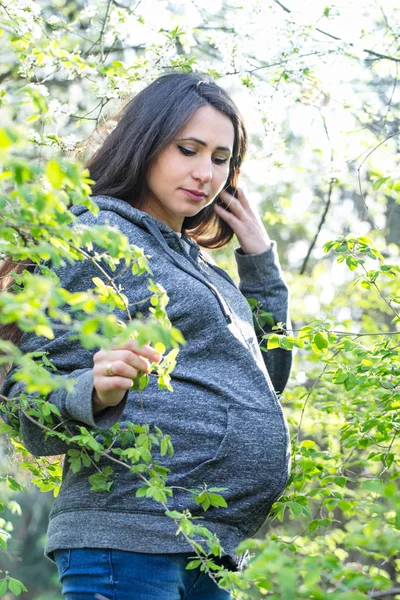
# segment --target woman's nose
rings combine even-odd
[[[204,159],[197,164],[193,171],[193,175],[194,179],[198,180],[204,183],[211,181],[212,177],[212,163],[211,159]]]

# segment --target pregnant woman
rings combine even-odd
[[[226,488],[227,508],[211,508],[206,512],[178,488],[167,504],[172,511],[186,508],[219,538],[226,554],[223,563],[234,568],[236,545],[262,527],[272,505],[286,486],[290,466],[288,430],[277,396],[285,388],[291,365],[291,353],[280,349],[261,353],[247,297],[256,299],[278,324],[288,322],[288,292],[280,269],[276,249],[237,181],[248,142],[241,115],[228,94],[207,75],[171,73],[154,80],[124,107],[116,126],[87,164],[94,181],[92,198],[100,208],[97,217],[83,206],[71,208],[81,226],[111,224],[151,256],[152,279],[164,287],[169,297],[168,315],[173,326],[179,328],[185,339],[172,375],[173,393],[159,390],[154,376],[143,393],[147,423],[171,435],[175,456],[162,461],[170,470],[167,485],[190,489],[206,485]],[[137,476],[113,464],[115,479],[111,492],[91,493],[87,468],[75,474],[65,460],[62,486],[50,516],[46,554],[56,561],[65,599],[88,600],[100,596],[113,600],[227,600],[231,596],[199,569],[185,570],[193,551],[157,502],[134,494],[141,484]],[[138,393],[132,390],[132,379],[161,359],[150,344],[139,347],[133,340],[110,350],[100,349],[94,353],[69,340],[69,334],[55,328],[55,340],[45,340],[25,332],[19,344],[24,353],[43,349],[62,375],[76,380],[73,392],[56,391],[47,398],[58,407],[63,419],[104,430],[119,422],[141,422],[142,414]],[[44,439],[42,429],[21,415],[20,421],[26,447],[36,456],[65,453],[69,447],[55,438]],[[87,261],[77,261],[71,266],[55,269],[63,287],[72,292],[90,289],[98,271]],[[238,288],[226,272],[216,265],[203,249],[225,246],[235,234],[239,245],[234,252],[240,281]],[[132,306],[148,297],[148,278],[125,271],[117,280]],[[9,370],[1,393],[13,398],[22,392],[22,384],[13,380],[14,369]]]

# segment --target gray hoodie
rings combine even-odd
[[[282,391],[287,381],[291,364],[290,352],[278,349],[264,354],[260,351],[247,298],[259,299],[264,310],[272,313],[276,322],[288,322],[288,290],[281,273],[274,243],[272,249],[256,255],[245,255],[239,248],[235,253],[240,281],[239,290],[227,273],[214,264],[186,234],[181,238],[165,224],[119,199],[103,196],[93,197],[100,208],[97,218],[84,207],[72,208],[80,224],[88,226],[108,224],[118,227],[133,244],[143,248],[151,258],[152,279],[164,286],[170,298],[167,309],[172,324],[182,332],[187,344],[181,348],[171,381],[174,391],[159,391],[154,377],[142,395],[147,423],[160,427],[164,434],[170,434],[175,451],[173,458],[165,457],[160,462],[170,469],[167,484],[188,489],[202,486],[229,488],[224,494],[228,508],[209,508],[206,513],[184,491],[176,490],[168,503],[170,510],[190,509],[192,515],[202,517],[202,524],[217,534],[226,553],[231,556],[242,540],[255,534],[263,524],[273,503],[283,491],[289,475],[289,440],[287,426],[276,393]],[[177,536],[175,524],[164,513],[163,507],[151,499],[134,496],[140,484],[137,476],[114,464],[115,478],[111,492],[91,493],[88,477],[94,472],[90,466],[75,475],[65,463],[63,484],[51,511],[46,551],[50,557],[55,549],[93,547],[152,553],[189,552],[190,548],[181,536]],[[59,408],[64,419],[104,430],[118,421],[144,422],[137,392],[129,391],[117,407],[109,408],[94,416],[92,409],[93,375],[93,352],[68,339],[68,334],[56,329],[53,341],[24,333],[21,351],[45,350],[62,375],[76,379],[74,392],[56,391],[48,399]],[[21,416],[21,427],[26,448],[36,456],[64,453],[68,447],[56,438],[44,439],[43,430]],[[98,271],[85,261],[57,269],[63,287],[71,291],[82,291],[93,287],[92,277],[98,276]],[[127,270],[118,280],[132,305],[148,296],[148,275],[134,276]],[[14,383],[10,371],[3,385],[3,394],[13,397],[22,391],[22,383]],[[102,459],[98,466],[105,467],[108,461]],[[146,314],[146,306],[141,305],[140,311]]]

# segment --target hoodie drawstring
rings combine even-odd
[[[228,324],[232,322],[228,305],[215,286],[209,282],[200,274],[186,268],[178,259],[173,250],[169,247],[157,225],[149,219],[143,219],[149,232],[176,266],[197,279],[209,288],[217,300]]]

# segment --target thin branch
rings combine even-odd
[[[388,103],[387,106],[386,112],[383,118],[383,124],[380,131],[379,130],[379,134],[382,132],[385,127],[387,120],[388,115],[391,111],[393,99],[396,89],[398,81],[399,72],[399,68],[397,63],[395,66],[396,74],[394,78],[393,85],[390,98]]]
[[[375,281],[370,281],[370,282],[375,288],[382,299],[388,307],[394,314],[400,323],[400,314],[391,304],[384,295],[380,288],[378,286]],[[364,264],[360,264],[365,273],[368,278],[368,272]],[[355,257],[356,257],[354,252],[351,254]]]
[[[116,1],[118,0],[113,0],[113,4],[114,4],[120,8],[122,8],[126,10],[130,15],[134,14],[136,10],[139,6],[141,4],[142,0],[139,0],[133,8],[128,7],[130,6],[125,6],[123,5]]]
[[[400,594],[400,587],[396,587],[398,588],[392,588],[385,590],[379,591],[375,591],[368,594],[369,599],[370,598],[380,598],[388,596],[388,595],[393,597],[398,594]]]
[[[284,5],[278,0],[274,0],[274,2],[280,6],[285,12],[290,13],[292,12],[289,8]]]
[[[14,69],[12,68],[7,71],[1,74],[0,77],[0,84],[10,76],[13,74]]]
[[[380,477],[390,468],[388,464],[387,463],[387,457],[389,454],[392,448],[397,436],[397,432],[395,432],[392,437],[390,444],[384,456],[384,463],[385,465],[383,469],[380,473],[379,475]]]
[[[334,52],[334,50],[326,50],[328,51],[318,52],[319,51],[302,54],[289,57],[276,62],[258,66],[251,69],[244,69],[226,72],[224,75],[225,76],[235,75],[239,73],[247,73],[251,74],[260,70],[266,69],[286,64],[291,61],[299,60],[299,59],[310,56],[325,56],[326,54],[330,54]]]
[[[380,53],[364,47],[362,51],[372,56],[375,56],[376,58],[390,60],[396,62],[400,62],[400,58]],[[335,40],[336,41],[344,41],[343,39],[328,32],[319,28],[314,29],[323,35]],[[279,6],[286,12],[291,14],[292,12],[288,7],[283,4],[278,0],[274,0],[275,4]],[[346,42],[350,46],[354,46],[354,44],[350,42],[350,43]]]
[[[110,8],[113,0],[108,0],[105,18],[102,24],[102,26],[99,37],[86,51],[84,55],[82,56],[89,56],[90,54],[97,45],[98,44],[100,44],[101,62],[102,64],[104,61],[104,51],[103,38],[104,32],[108,19]]]
[[[329,329],[331,330],[326,329],[327,333],[332,333],[337,335],[350,336],[361,337],[365,336],[396,335],[400,335],[400,331],[394,331],[382,332],[384,331],[367,333],[366,332],[362,333],[352,332],[340,331],[333,329]],[[287,332],[296,332],[302,329],[286,329]],[[275,332],[271,332],[272,334]]]
[[[396,136],[400,135],[400,132],[397,132],[387,137],[382,141],[371,149],[364,158],[360,164],[357,169],[358,176],[358,180],[360,195],[364,205],[369,214],[369,209],[367,204],[365,200],[365,196],[362,188],[361,177],[361,169],[366,160],[368,159],[371,154],[390,139]],[[370,216],[374,228],[379,229],[373,221]]]
[[[313,391],[318,385],[324,375],[327,368],[331,366],[328,361],[325,366],[311,387],[304,401],[301,412],[296,435],[297,445],[299,444],[301,429],[304,416],[307,405],[311,395]],[[342,349],[336,351],[330,359],[330,361],[338,355],[342,350]],[[295,460],[294,460],[294,467],[296,462]]]
[[[104,61],[104,33],[107,23],[109,16],[111,5],[113,0],[108,0],[105,17],[101,29],[99,43],[100,41],[100,47],[101,63],[105,62]]]
[[[337,41],[342,41],[341,38],[329,33],[318,28],[316,28],[316,32],[317,31],[320,33]]]
[[[305,272],[309,258],[316,243],[321,230],[326,218],[328,211],[330,207],[334,180],[332,177],[329,184],[328,196],[324,211],[321,218],[317,231],[305,257],[300,273],[301,275]],[[330,165],[332,165],[334,158],[334,153],[328,129],[327,125],[326,120],[321,110],[319,110],[322,120],[323,126],[330,148]]]
[[[396,62],[400,62],[400,58],[395,57],[378,53],[374,51],[367,49],[363,49],[364,52],[379,58],[381,59],[385,59],[390,60]]]
[[[97,268],[99,269],[102,274],[107,280],[110,286],[112,287],[123,303],[128,317],[129,321],[132,321],[132,317],[129,310],[129,306],[127,301],[118,289],[112,277],[108,275],[108,274],[92,256],[81,248],[77,247],[71,243],[70,246],[79,252]]]
[[[317,231],[312,242],[311,243],[306,256],[303,262],[300,272],[301,275],[304,274],[309,259],[313,249],[316,243],[321,230],[326,218],[331,202],[332,190],[333,192],[334,179],[331,179],[329,183],[328,197],[326,202],[324,211],[322,215],[318,226]]]
[[[5,5],[1,2],[0,3],[0,8],[1,6],[13,24],[14,22],[15,24],[15,20],[14,18],[8,11]]]

